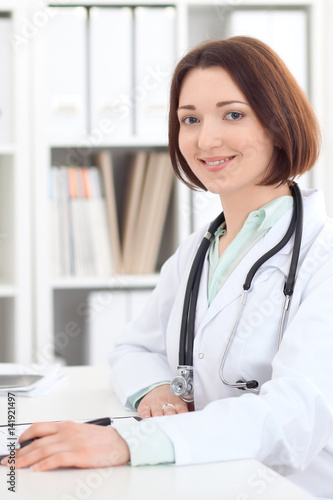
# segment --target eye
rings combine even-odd
[[[243,114],[242,113],[233,111],[226,114],[226,119],[231,121],[235,121],[240,120],[243,116]]]
[[[196,118],[192,116],[188,116],[183,118],[180,121],[186,125],[191,125],[199,122],[200,121]]]

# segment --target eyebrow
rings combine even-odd
[[[248,103],[242,101],[236,100],[230,100],[226,101],[221,101],[216,104],[217,109],[218,108],[228,105],[232,104],[237,103],[248,105]],[[194,105],[185,105],[178,107],[177,111],[183,109],[190,110],[194,110],[196,109]]]

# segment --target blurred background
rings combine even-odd
[[[261,39],[278,52],[310,99],[322,127],[324,148],[315,169],[298,180],[303,187],[315,187],[323,191],[328,213],[333,217],[333,146],[333,36],[332,32],[333,6],[331,0],[258,1],[242,0],[177,0],[169,3],[158,0],[81,2],[33,0],[0,0],[0,60],[2,71],[0,81],[0,362],[86,364],[107,364],[107,355],[126,323],[139,313],[157,282],[161,265],[190,233],[215,217],[221,209],[218,198],[208,193],[191,192],[172,177],[167,152],[167,122],[169,85],[173,68],[181,56],[201,41],[248,34]]]

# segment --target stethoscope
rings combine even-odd
[[[279,329],[278,344],[279,349],[285,327],[290,301],[294,290],[297,267],[300,253],[303,225],[303,206],[301,193],[297,184],[294,181],[290,188],[294,201],[293,213],[289,227],[280,242],[256,261],[247,274],[243,287],[243,291],[235,324],[230,335],[221,361],[219,373],[221,381],[228,387],[255,392],[259,392],[257,380],[239,381],[231,383],[224,378],[224,368],[228,354],[236,334],[245,304],[247,295],[255,275],[259,268],[268,260],[283,248],[294,234],[294,242],[289,271],[283,290],[285,296]],[[197,251],[190,271],[185,294],[180,333],[178,375],[171,381],[171,390],[173,394],[180,397],[187,402],[191,402],[194,398],[193,375],[193,349],[196,305],[198,296],[202,270],[207,251],[219,226],[225,222],[223,211],[210,225]]]

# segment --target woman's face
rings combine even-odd
[[[179,101],[178,116],[180,125],[179,136],[179,144],[180,150],[192,171],[208,190],[221,196],[233,193],[244,194],[250,192],[254,186],[260,182],[271,160],[274,148],[273,140],[260,123],[243,94],[226,71],[218,66],[205,69],[196,68],[189,71],[182,84]]]

